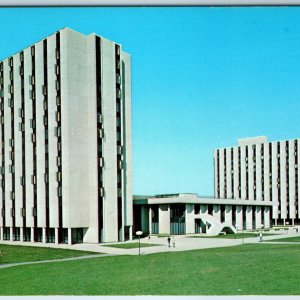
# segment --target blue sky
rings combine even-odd
[[[0,60],[24,48],[63,27],[68,27],[86,34],[94,32],[123,45],[123,49],[131,54],[132,60],[133,166],[133,189],[135,194],[149,194],[187,192],[193,192],[203,195],[213,195],[213,149],[236,145],[236,139],[266,134],[270,140],[300,138],[300,7],[217,7],[211,8],[199,7],[173,8],[162,8],[0,8],[1,35],[0,46]]]

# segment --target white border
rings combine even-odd
[[[230,6],[267,6],[278,5],[283,6],[296,5],[300,5],[300,0],[259,0],[261,1],[253,0],[185,0],[187,1],[181,0],[47,0],[43,1],[39,0],[0,0],[0,6]]]

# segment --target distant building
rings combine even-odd
[[[0,155],[1,177],[0,210],[0,240],[37,241],[47,243],[69,243],[86,242],[93,243],[120,241],[132,238],[132,191],[131,126],[131,77],[130,56],[123,51],[120,45],[93,34],[86,36],[65,28],[0,62]]]
[[[299,215],[300,211],[299,194],[300,177],[298,172],[300,163],[300,139],[272,142],[267,142],[267,138],[263,136],[252,138],[242,139],[238,140],[238,146],[227,148],[217,149],[214,153],[215,177],[215,198],[222,199],[240,199],[245,201],[272,202],[271,221],[271,225],[300,225],[300,219]]]

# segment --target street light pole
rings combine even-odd
[[[137,231],[136,234],[139,238],[139,256],[140,254],[140,236],[144,233],[141,231]]]
[[[140,254],[140,235],[139,237],[139,256]]]

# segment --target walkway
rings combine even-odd
[[[168,247],[167,237],[163,237],[151,236],[151,238],[142,238],[140,243],[147,244],[155,244],[158,246],[144,247],[141,248],[141,254],[143,255],[156,253],[169,252],[186,251],[191,250],[233,246],[242,244],[255,243],[259,243],[259,237],[241,239],[243,238],[236,239],[206,238],[195,237],[196,235],[192,236],[175,236],[175,247]],[[1,241],[0,245],[3,244],[18,245],[39,247],[43,247],[89,251],[97,253],[102,253],[104,254],[99,254],[76,257],[70,258],[50,260],[31,262],[26,262],[2,265],[0,265],[0,268],[5,268],[20,265],[34,264],[43,263],[74,260],[94,258],[95,257],[104,257],[118,255],[138,255],[139,251],[138,248],[129,249],[109,247],[110,243],[104,245],[102,244],[77,244],[73,245],[61,244],[58,245],[54,244],[32,243],[28,242],[19,242]],[[274,232],[267,232],[276,234],[275,235],[269,236],[263,236],[263,241],[265,241],[290,237],[300,237],[300,233],[290,232]],[[286,242],[279,242],[273,241],[267,243],[288,244],[296,244],[298,243]],[[136,243],[137,240],[125,242],[128,243]]]
[[[46,263],[58,262],[69,261],[86,259],[103,257],[112,256],[114,255],[110,254],[99,254],[97,255],[88,255],[76,257],[67,258],[48,260],[36,261],[22,262],[16,263],[4,264],[0,265],[0,269],[8,268],[16,266],[25,265],[37,264]]]

